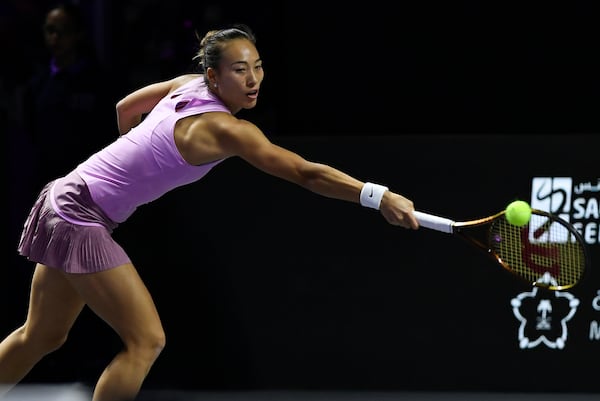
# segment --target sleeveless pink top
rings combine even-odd
[[[230,112],[226,106],[206,88],[203,77],[192,80],[162,99],[140,124],[121,137],[80,164],[75,170],[86,183],[93,201],[116,223],[121,223],[131,216],[138,206],[151,202],[174,188],[194,182],[200,179],[223,159],[197,166],[191,165],[184,160],[175,145],[174,136],[175,123],[181,118],[207,112]]]

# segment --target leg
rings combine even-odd
[[[28,313],[25,324],[14,331],[0,343],[0,396],[23,378],[42,357],[58,348],[65,342],[68,333],[84,305],[83,301],[61,271],[38,264],[35,270],[32,281]]]
[[[138,393],[144,380],[152,365],[165,345],[165,336],[160,319],[152,298],[133,265],[127,264],[106,271],[90,274],[68,274],[68,279],[81,295],[87,305],[116,331],[124,343],[124,348],[112,361],[102,374],[94,391],[93,401],[132,401]]]

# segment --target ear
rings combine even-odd
[[[211,67],[208,67],[206,71],[206,75],[211,86],[216,86],[216,74],[215,70]]]

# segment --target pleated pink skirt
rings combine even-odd
[[[111,236],[113,230],[117,225],[106,216],[93,201],[83,180],[75,172],[48,184],[42,189],[25,222],[18,247],[18,252],[32,261],[70,273],[92,273],[110,269],[131,262],[125,251]],[[55,207],[59,209],[61,213],[56,212]]]

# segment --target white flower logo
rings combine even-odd
[[[525,292],[510,300],[514,316],[520,321],[519,332],[519,345],[521,349],[537,347],[541,342],[550,348],[564,349],[568,332],[566,323],[573,317],[580,302],[579,300],[569,293],[555,290],[553,297],[546,294],[538,294],[539,287],[534,287],[531,292]],[[538,281],[550,284],[556,285],[555,279],[547,273]],[[524,316],[537,315],[534,324]],[[567,308],[558,308],[553,306],[562,303],[566,303]],[[558,320],[558,324],[553,323]]]

